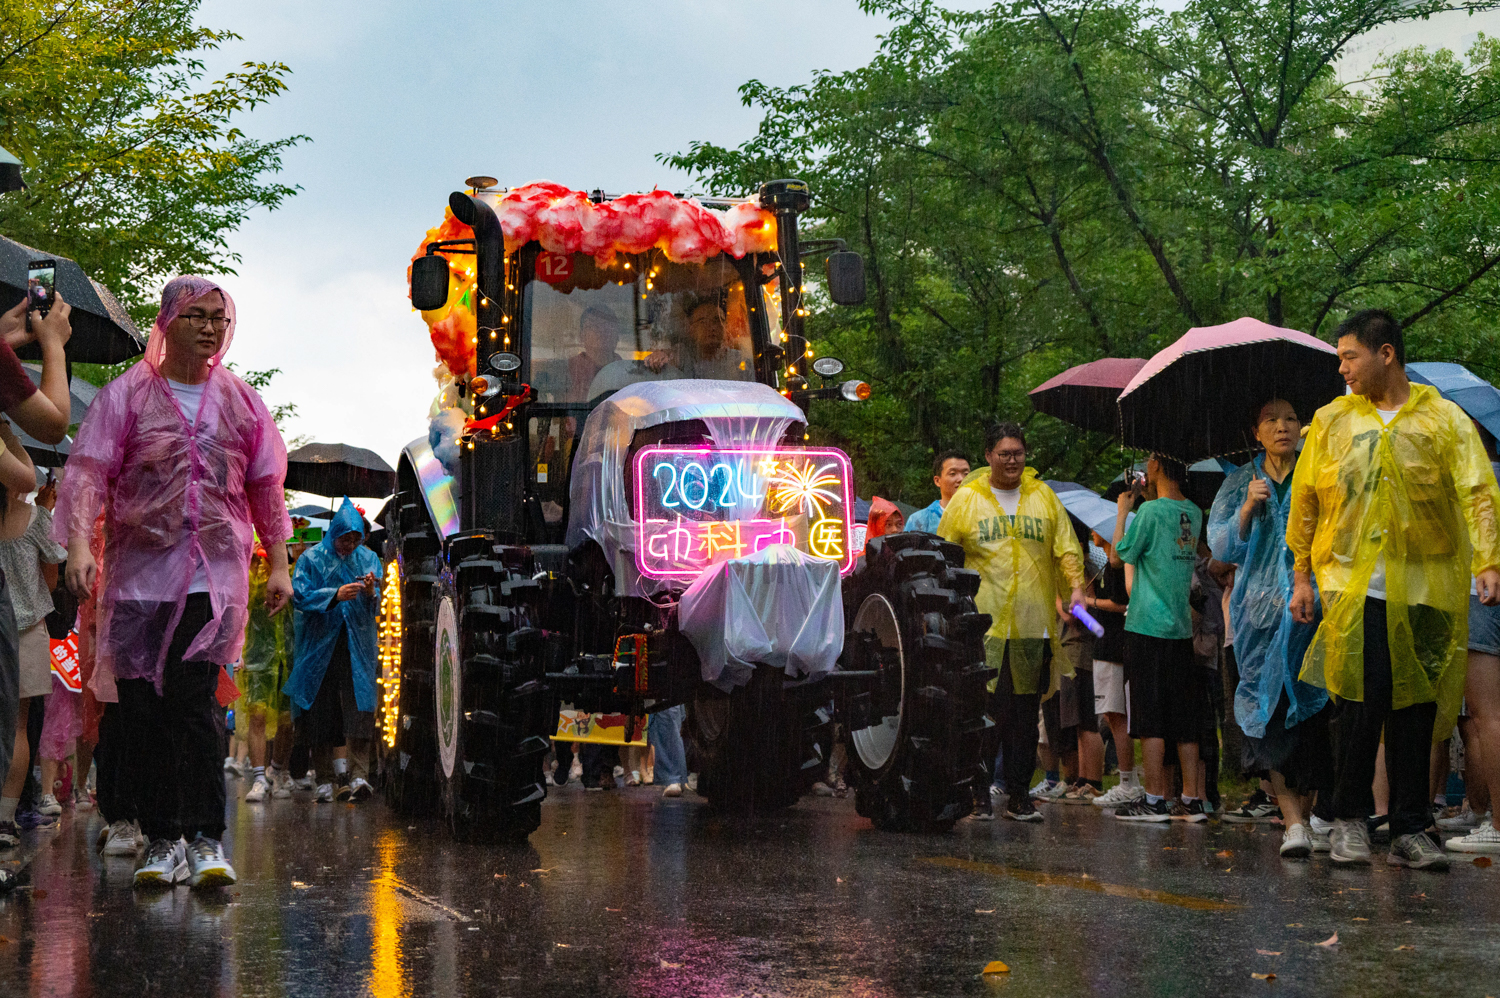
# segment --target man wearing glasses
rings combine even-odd
[[[1084,600],[1083,554],[1066,511],[1056,494],[1027,466],[1024,430],[1013,421],[993,425],[986,434],[985,458],[989,466],[969,475],[945,508],[937,530],[940,537],[964,546],[966,566],[981,573],[976,608],[993,619],[985,640],[987,665],[997,673],[990,683],[989,712],[995,723],[984,747],[985,780],[974,788],[975,819],[993,820],[990,792],[996,749],[1003,746],[1007,819],[1030,822],[1042,820],[1027,792],[1035,766],[1040,701],[1057,690],[1063,658],[1052,655],[1049,641],[1058,639],[1066,612],[1059,595],[1070,592],[1069,607]]]
[[[106,814],[112,823],[137,819],[148,845],[135,885],[170,887],[185,879],[195,888],[232,884],[236,876],[222,849],[226,792],[219,764],[222,719],[216,694],[227,681],[221,664],[239,658],[249,613],[249,562],[256,534],[269,556],[266,605],[273,614],[285,606],[291,595],[285,542],[292,532],[284,501],[285,447],[263,400],[222,364],[235,327],[233,301],[217,285],[201,277],[184,276],[167,283],[143,361],[101,390],[78,432],[58,498],[53,537],[68,544],[67,584],[81,599],[90,596],[98,569],[88,543],[99,512],[105,513],[105,574],[98,598],[96,658],[91,685],[101,701],[114,703],[118,787],[112,797],[133,813]]]

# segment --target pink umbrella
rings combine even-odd
[[[1148,361],[1138,358],[1104,358],[1070,368],[1045,382],[1029,393],[1034,409],[1084,429],[1114,434],[1119,430],[1117,401],[1120,392]]]
[[[1134,376],[1118,397],[1122,439],[1126,446],[1161,453],[1187,463],[1221,455],[1257,450],[1253,435],[1253,420],[1265,402],[1278,397],[1291,403],[1304,422],[1310,421],[1315,411],[1345,391],[1335,347],[1307,334],[1246,317],[1222,325],[1194,328],[1150,359]]]

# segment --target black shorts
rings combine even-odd
[[[1196,663],[1192,639],[1164,639],[1126,631],[1125,673],[1128,691],[1128,733],[1135,738],[1162,738],[1169,741],[1198,743],[1202,733],[1205,707],[1204,670]]]

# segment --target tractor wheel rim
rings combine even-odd
[[[899,625],[894,608],[885,596],[877,593],[866,598],[856,614],[853,630],[857,633],[872,629],[882,648],[896,650],[902,688],[896,714],[877,719],[871,726],[851,732],[852,744],[861,762],[870,770],[879,771],[887,766],[895,754],[900,739],[905,675],[904,650]]]

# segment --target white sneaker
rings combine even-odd
[[[1313,847],[1309,830],[1307,826],[1301,823],[1297,823],[1286,828],[1283,834],[1283,841],[1280,847],[1280,855],[1284,858],[1306,858],[1312,853]]]
[[[1061,781],[1054,781],[1045,778],[1030,790],[1030,794],[1032,798],[1043,800],[1055,800],[1063,796],[1067,791],[1067,785]]]
[[[234,757],[226,757],[223,767],[225,773],[230,774],[236,777],[243,777],[245,773],[243,768]]]
[[[270,786],[268,780],[263,776],[256,778],[253,782],[252,786],[244,798],[248,802],[261,802],[265,801],[270,793]]]
[[[34,809],[38,814],[46,816],[59,816],[62,812],[62,806],[54,795],[49,793],[41,796],[36,803]]]
[[[144,844],[144,837],[136,823],[131,821],[119,820],[111,824],[104,830],[103,841],[99,851],[105,856],[132,857],[137,855]]]
[[[1144,799],[1144,788],[1137,786],[1120,783],[1103,794],[1094,797],[1092,803],[1096,806],[1103,808],[1115,808]]]
[[[569,778],[572,780],[581,780],[583,773],[581,762],[575,755],[569,769]]]
[[[1467,832],[1480,826],[1483,821],[1483,817],[1473,812],[1466,801],[1461,807],[1444,808],[1435,819],[1436,828],[1445,831],[1460,831]]]
[[[331,783],[324,783],[317,786],[315,797],[315,801],[319,803],[333,803],[334,795],[333,787]]]
[[[134,882],[136,887],[172,887],[189,877],[189,866],[183,841],[179,839],[175,841],[160,839],[153,841],[146,852],[142,866],[135,871]]]
[[[612,775],[617,778],[621,777],[625,775],[624,767],[620,765],[617,765],[613,767]]]
[[[663,791],[663,798],[677,798],[682,796],[683,792],[683,786],[677,783],[673,783],[666,786]]]
[[[1466,835],[1449,838],[1445,845],[1447,849],[1454,852],[1475,853],[1491,853],[1500,854],[1500,831],[1488,820]]]
[[[373,794],[373,787],[363,777],[355,777],[350,784],[353,801],[361,801],[369,799]]]
[[[1326,821],[1313,814],[1309,818],[1309,835],[1313,853],[1331,853],[1331,840],[1330,836],[1333,826],[1333,822]]]
[[[75,811],[85,811],[90,810],[94,807],[94,802],[88,791],[84,787],[74,786],[72,793],[72,803]]]
[[[188,882],[191,888],[207,888],[234,885],[237,879],[235,871],[225,857],[221,841],[200,834],[186,849],[186,856],[190,871]]]
[[[292,797],[293,793],[293,781],[289,774],[281,774],[272,781],[272,791],[271,795],[273,799],[288,799]]]
[[[293,781],[293,788],[297,790],[307,791],[315,788],[316,773],[310,769],[304,776]]]

